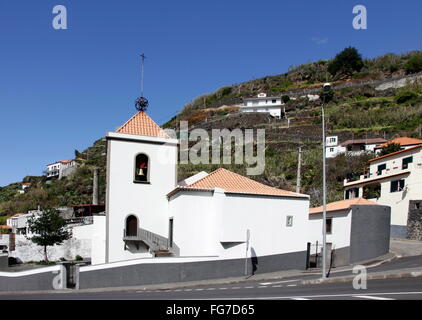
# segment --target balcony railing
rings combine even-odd
[[[383,169],[382,171],[368,172],[362,175],[358,178],[345,179],[343,184],[347,184],[353,182],[360,181],[364,182],[367,180],[386,177],[397,174],[402,173],[406,173],[413,169],[422,169],[422,163],[407,163],[409,164],[402,165],[398,165],[391,168]]]

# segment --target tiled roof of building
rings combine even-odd
[[[378,144],[386,142],[386,140],[382,138],[370,138],[368,139],[360,139],[348,140],[340,144],[342,146],[346,146],[352,144]]]
[[[351,205],[379,205],[375,202],[373,202],[363,198],[355,198],[353,199],[344,200],[328,203],[326,206],[326,212],[329,212],[342,210],[349,209]],[[319,206],[321,207],[310,208],[310,214],[322,213],[323,211],[323,206]]]
[[[170,138],[164,131],[161,127],[156,124],[145,112],[138,112],[132,117],[122,126],[115,132],[129,134],[146,136],[164,138]]]
[[[420,148],[422,148],[422,143],[421,145],[417,145],[409,148],[407,149],[400,150],[395,152],[384,155],[373,159],[371,159],[367,162],[372,162],[378,160],[393,156],[398,154],[410,151]]]
[[[12,227],[7,225],[0,225],[0,229],[12,229]]]
[[[193,191],[210,190],[217,188],[223,189],[227,193],[242,194],[259,195],[278,196],[289,197],[306,198],[310,197],[307,195],[296,193],[268,186],[223,168],[221,168],[214,171],[203,178],[189,185],[182,187],[178,187],[168,194],[169,197],[181,190],[189,190]]]
[[[381,149],[387,146],[388,144],[393,143],[400,144],[401,146],[405,146],[422,144],[422,140],[420,139],[411,138],[407,137],[399,137],[388,141],[383,144],[376,146],[375,149]]]

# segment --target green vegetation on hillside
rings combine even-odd
[[[52,207],[69,206],[88,203],[92,203],[93,168],[99,168],[99,203],[105,203],[106,149],[106,145],[104,139],[100,139],[82,153],[78,155],[85,159],[73,174],[60,180],[54,179],[48,182],[46,177],[25,177],[22,182],[32,182],[31,187],[23,194],[19,194],[18,191],[21,187],[21,183],[15,183],[4,187],[0,187],[0,215],[18,213],[24,213],[30,210],[37,209],[38,206],[45,207]]]
[[[328,134],[338,135],[341,140],[378,137],[393,138],[397,136],[421,137],[422,125],[422,84],[418,82],[410,83],[403,88],[378,91],[371,85],[365,84],[367,80],[384,79],[394,76],[403,76],[409,73],[419,72],[420,51],[401,55],[389,54],[373,59],[362,59],[363,65],[352,69],[340,67],[333,75],[327,70],[334,60],[323,60],[294,67],[284,74],[266,77],[231,86],[224,87],[211,94],[202,95],[191,102],[176,116],[163,126],[177,128],[177,121],[184,120],[208,131],[214,128],[240,129],[261,128],[266,130],[266,164],[264,174],[249,177],[263,183],[292,191],[296,191],[297,151],[299,146],[303,147],[301,192],[311,195],[312,206],[321,204],[322,188],[321,99],[310,101],[306,98],[291,99],[288,92],[308,88],[315,88],[317,94],[321,92],[322,83],[329,81],[338,84],[347,78],[347,85],[357,80],[360,86],[346,86],[339,89],[334,86],[329,99],[326,99],[325,109]],[[99,139],[93,146],[82,152],[75,150],[75,156],[85,159],[77,170],[71,176],[48,183],[45,177],[25,177],[22,182],[31,182],[31,186],[25,194],[18,194],[22,183],[15,183],[0,188],[0,215],[17,213],[40,207],[70,206],[78,204],[91,203],[93,168],[99,168],[100,203],[105,203],[106,147],[105,139]],[[359,157],[342,155],[328,161],[328,202],[343,199],[343,178],[350,178],[364,173],[371,155],[367,154]],[[237,109],[229,105],[241,102],[243,97],[255,95],[260,92],[282,96],[290,123],[285,119],[274,119],[264,114],[236,114]],[[246,165],[198,165],[186,164],[178,167],[179,181],[203,170],[209,172],[221,167],[246,175]],[[352,55],[359,61],[359,54],[357,50]],[[336,60],[345,61],[340,54]]]

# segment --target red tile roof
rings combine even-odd
[[[422,148],[422,144],[420,145],[419,145],[405,149],[391,153],[375,158],[373,159],[371,159],[367,162],[371,162],[385,158],[398,154],[403,153],[409,151],[416,150],[414,149]]]
[[[145,112],[138,112],[132,117],[122,126],[115,132],[129,134],[146,136],[164,138],[170,138],[164,131],[161,127],[156,124]]]
[[[376,146],[375,149],[381,149],[385,147],[389,144],[394,143],[402,145],[400,146],[405,146],[422,144],[422,140],[413,138],[405,137],[401,137],[390,140],[383,144]]]
[[[329,212],[343,210],[348,209],[353,205],[379,205],[375,202],[373,202],[363,198],[355,198],[353,199],[344,200],[328,203],[326,206],[326,212]],[[323,206],[319,206],[321,207],[310,208],[310,214],[315,214],[324,212],[323,211]]]
[[[382,143],[386,142],[386,140],[382,138],[370,138],[366,139],[362,139],[348,140],[340,144],[342,146],[346,146],[352,144],[375,144]]]
[[[209,174],[203,178],[189,185],[182,187],[178,187],[168,194],[169,197],[181,190],[199,191],[212,190],[215,188],[219,188],[223,189],[227,193],[240,194],[261,195],[278,196],[289,197],[306,198],[310,197],[307,195],[296,193],[268,186],[223,168],[220,168]]]

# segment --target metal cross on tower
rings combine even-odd
[[[141,96],[139,97],[135,100],[135,106],[138,111],[142,111],[142,112],[146,111],[147,108],[149,103],[147,99],[144,96],[144,61],[146,57],[145,56],[143,52],[140,56],[141,56]]]

